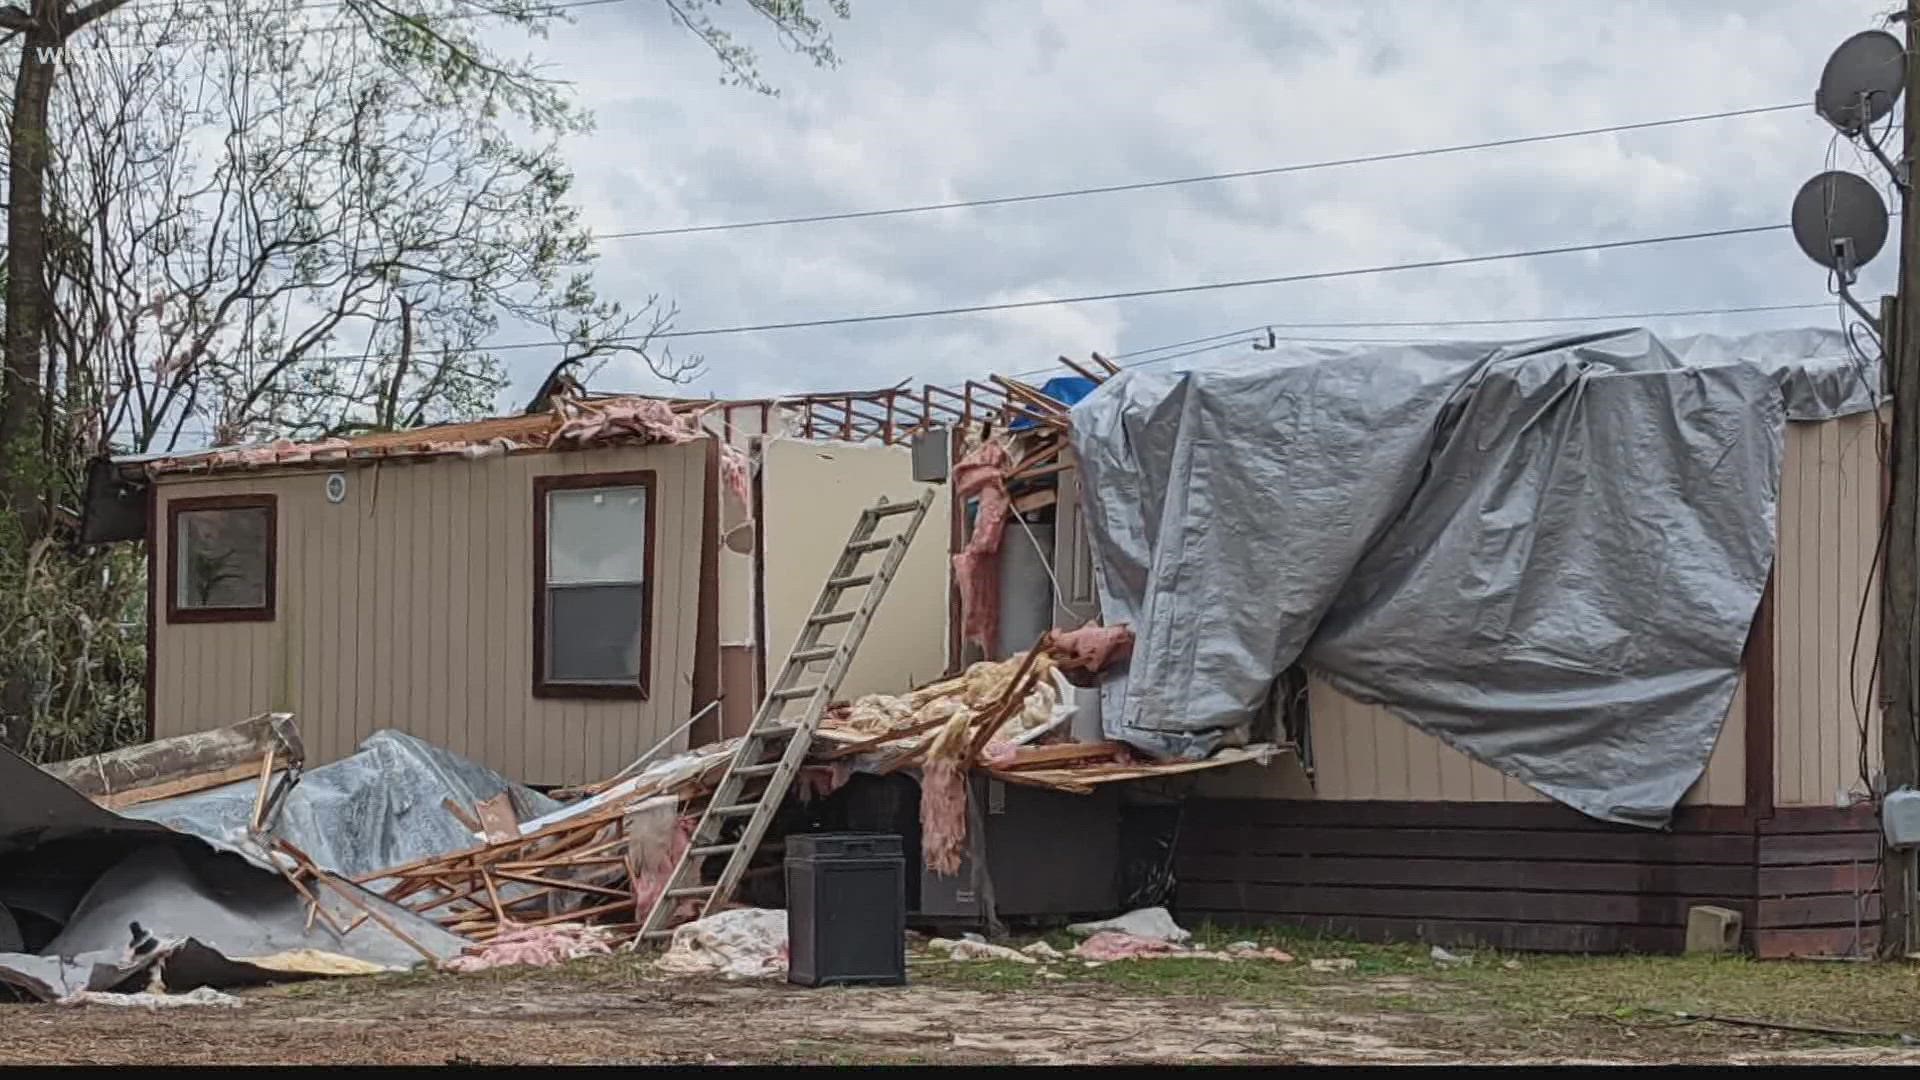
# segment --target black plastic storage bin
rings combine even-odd
[[[905,981],[905,862],[899,835],[875,833],[788,834],[785,864],[789,933],[789,982],[805,986],[844,984],[904,985]]]

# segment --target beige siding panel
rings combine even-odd
[[[1792,804],[1799,801],[1803,788],[1802,726],[1790,719],[1802,715],[1802,665],[1788,660],[1802,655],[1801,630],[1806,623],[1801,600],[1801,527],[1812,509],[1807,500],[1816,491],[1801,480],[1800,470],[1807,456],[1803,448],[1803,428],[1789,423],[1785,432],[1778,514],[1778,537],[1774,569],[1775,635],[1775,713],[1776,801]]]
[[[541,730],[535,714],[539,704],[531,696],[531,622],[534,561],[531,544],[532,499],[531,472],[532,456],[508,457],[505,467],[511,504],[504,516],[509,526],[506,536],[509,569],[499,585],[508,599],[508,616],[501,625],[506,646],[504,662],[507,670],[525,673],[520,685],[508,699],[510,729],[519,732],[517,751],[508,758],[524,776],[545,775],[549,768],[542,756],[547,734]],[[521,588],[512,585],[523,581]]]
[[[350,467],[346,500],[337,506],[324,500],[324,471],[266,473],[235,478],[168,480],[159,487],[160,521],[172,497],[269,492],[279,497],[278,614],[269,623],[157,625],[155,646],[155,727],[160,737],[214,727],[274,707],[293,708],[315,764],[344,756],[375,729],[399,727],[533,784],[589,782],[618,769],[690,715],[706,448],[697,444]],[[651,701],[536,700],[531,697],[533,477],[558,472],[656,471]]]
[[[1315,677],[1309,685],[1310,724],[1314,754],[1313,797],[1336,800],[1528,802],[1547,798],[1518,780],[1503,775],[1413,727],[1386,708],[1362,704]],[[1744,800],[1744,689],[1737,691],[1730,714],[1737,722],[1725,724],[1705,772],[1683,801],[1688,804],[1740,805]]]
[[[455,584],[482,580],[473,558],[477,546],[469,523],[473,498],[473,463],[463,462],[454,471],[444,508],[437,518],[436,539],[441,543],[441,558],[446,564],[445,579],[452,596],[448,618],[439,630],[439,660],[444,666],[446,723],[453,733],[454,748],[468,758],[485,754],[486,738],[485,715],[472,694],[473,675],[482,670],[483,658],[476,662],[470,628],[477,624],[474,610],[483,591],[470,588],[455,588]]]
[[[1358,785],[1371,787],[1371,798],[1415,798],[1415,783],[1411,750],[1413,730],[1403,722],[1383,709],[1368,707],[1350,700],[1346,704],[1345,714],[1355,723],[1364,724],[1369,730],[1369,741],[1373,748],[1375,768],[1371,777],[1362,774],[1361,779],[1371,782]]]
[[[1788,424],[1781,496],[1781,542],[1777,563],[1775,802],[1782,806],[1830,806],[1842,792],[1865,792],[1861,763],[1861,727],[1868,732],[1866,771],[1878,769],[1878,696],[1870,680],[1878,632],[1878,574],[1873,561],[1884,489],[1875,417],[1866,415],[1818,424]]]
[[[370,633],[363,632],[362,613],[371,613],[378,595],[379,565],[386,560],[381,546],[379,523],[374,511],[376,501],[374,493],[385,467],[377,464],[365,471],[348,473],[350,496],[338,510],[352,515],[351,521],[342,521],[347,538],[356,548],[353,607],[344,612],[341,633],[353,637],[354,664],[335,677],[344,677],[353,692],[353,711],[340,719],[338,731],[344,739],[333,747],[334,757],[350,752],[351,745],[364,738],[374,724],[373,710],[374,678],[372,667],[376,644]]]
[[[764,444],[762,463],[768,677],[772,677],[786,656],[860,513],[883,495],[896,500],[917,498],[923,487],[912,480],[910,451],[905,448],[771,439]],[[881,606],[841,689],[844,698],[869,693],[898,693],[938,678],[946,669],[948,564],[943,524],[949,520],[948,488],[943,485]]]

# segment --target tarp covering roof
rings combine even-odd
[[[1516,342],[1349,348],[1289,346],[1231,359],[1128,369],[1080,402],[1071,413],[1104,621],[1135,628],[1132,668],[1103,686],[1106,734],[1161,756],[1196,756],[1244,740],[1276,677],[1298,660],[1359,701],[1384,705],[1447,744],[1598,819],[1659,827],[1704,768],[1739,682],[1742,651],[1773,561],[1784,423],[1823,420],[1875,408],[1881,383],[1877,367],[1855,358],[1841,334],[1813,330],[1661,341],[1642,329]]]

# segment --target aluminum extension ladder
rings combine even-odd
[[[822,716],[838,690],[869,625],[933,501],[936,489],[929,486],[916,501],[895,503],[884,500],[862,511],[790,653],[716,788],[683,856],[640,927],[640,942],[671,937],[672,912],[681,900],[703,896],[700,918],[715,913],[731,899],[807,753]],[[715,881],[702,885],[702,868],[707,859],[722,856],[727,860]],[[861,573],[859,566],[864,557],[885,552],[879,568]],[[909,514],[901,531],[883,536],[881,526]],[[744,816],[745,825],[733,840],[723,838],[728,824]],[[808,681],[809,667],[825,661],[827,667],[818,680]],[[828,628],[843,625],[846,632],[835,642],[822,636]],[[857,607],[843,608],[843,601],[858,595]],[[758,793],[748,791],[750,783],[765,780]],[[785,713],[795,703],[802,706],[798,716]]]

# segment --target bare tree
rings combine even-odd
[[[75,627],[136,626],[139,578],[124,565],[96,574],[84,554],[46,546],[52,508],[69,504],[86,459],[95,453],[409,426],[484,412],[502,383],[503,362],[487,345],[503,327],[551,340],[554,359],[636,354],[665,379],[689,378],[698,365],[651,344],[675,310],[655,296],[627,306],[602,297],[592,285],[593,239],[579,216],[555,143],[588,127],[563,83],[531,59],[510,59],[488,44],[502,26],[538,34],[565,14],[565,0],[157,0],[123,8],[123,0],[35,0],[27,7],[0,5],[17,77],[5,118],[9,128],[4,380],[0,380],[0,490],[15,510],[0,521],[0,659],[0,740],[21,747],[36,722],[79,715],[111,695],[71,667],[86,648]],[[750,0],[748,8],[790,48],[825,66],[834,63],[830,40],[803,0]],[[729,80],[764,91],[753,56],[708,16],[709,0],[660,0],[718,55]],[[105,680],[135,669],[115,650]],[[101,581],[97,596],[73,595],[73,582]],[[115,710],[138,696],[113,686]],[[100,729],[128,730],[120,714]],[[36,642],[30,663],[16,642]]]

